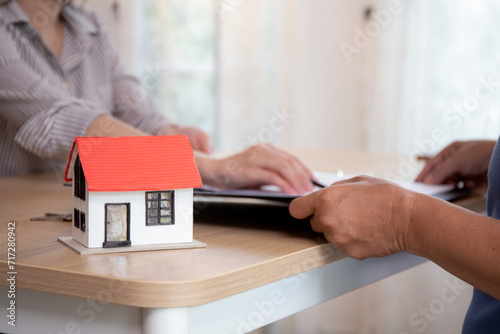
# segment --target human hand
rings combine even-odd
[[[208,154],[212,154],[212,149],[210,137],[207,133],[195,127],[184,127],[173,124],[170,124],[159,130],[156,134],[159,135],[174,135],[185,134],[189,139],[193,150],[202,152]]]
[[[313,230],[324,234],[325,238],[339,249],[356,259],[363,259],[371,257],[380,257],[407,250],[407,241],[411,223],[411,219],[414,197],[414,193],[397,185],[383,180],[365,176],[360,176],[350,179],[341,181],[305,196],[292,201],[289,208],[290,214],[297,219],[304,219],[310,217],[310,223]]]
[[[223,159],[211,159],[204,157],[197,156],[197,164],[202,176],[203,182],[223,188],[257,188],[264,185],[276,185],[284,192],[290,194],[301,194],[314,189],[311,180],[314,177],[311,171],[298,159],[294,156],[269,144],[259,144],[251,147],[239,153]]]
[[[494,141],[483,140],[479,141],[458,141],[449,145],[433,158],[429,160],[424,168],[417,178],[416,182],[424,182],[430,184],[436,184],[447,183],[456,184],[461,181],[468,187],[474,187],[486,181],[489,164],[493,150],[495,145]]]

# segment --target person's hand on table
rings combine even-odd
[[[428,161],[426,165],[415,181],[430,184],[439,184],[443,183],[456,184],[462,181],[466,187],[474,187],[486,181],[489,164],[493,150],[495,145],[495,141],[481,140],[475,141],[458,141],[451,144],[434,157]]]
[[[185,127],[179,126],[175,124],[170,124],[159,130],[155,135],[174,135],[185,134],[189,139],[193,150],[202,152],[208,154],[212,154],[212,149],[210,137],[207,133],[195,127]]]
[[[298,219],[305,219],[310,217],[310,223],[313,230],[324,234],[325,238],[339,249],[356,259],[361,259],[384,256],[407,250],[408,235],[411,228],[411,217],[414,198],[414,193],[390,182],[375,178],[364,176],[359,176],[354,178],[335,183],[330,186],[294,200],[290,204],[289,210],[291,215]]]
[[[288,194],[301,194],[314,189],[311,181],[314,177],[312,173],[299,159],[292,155],[269,144],[260,144],[251,147],[241,152],[223,159],[214,159],[198,155],[197,154],[196,159],[203,181],[208,184],[223,188],[235,189],[242,188],[257,188],[264,185],[273,185],[277,186],[284,192]]]

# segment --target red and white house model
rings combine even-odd
[[[178,136],[112,137],[76,137],[73,145],[65,175],[66,182],[73,181],[73,216],[72,239],[87,248],[118,248],[122,251],[133,250],[134,246],[180,244],[179,248],[200,247],[205,245],[193,240],[193,188],[201,187],[201,178],[194,161],[193,152],[187,136]]]

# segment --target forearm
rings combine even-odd
[[[109,137],[132,136],[143,136],[147,135],[147,134],[114,117],[104,114],[100,114],[102,115],[97,116],[93,121],[88,127],[85,133],[85,137],[96,137],[105,136]]]
[[[218,185],[217,178],[218,167],[215,165],[218,160],[210,157],[206,154],[202,152],[198,151],[194,151],[195,161],[201,176],[203,184],[206,184],[214,186],[218,186],[223,187],[222,183]]]
[[[496,298],[500,299],[500,222],[495,219],[477,214],[446,202],[424,195],[416,195],[407,239],[408,252],[425,257],[439,265],[451,273]]]
[[[103,114],[96,117],[92,123],[88,127],[85,133],[85,136],[95,137],[104,136],[112,137],[129,136],[142,136],[149,135],[135,128],[124,122],[114,117],[104,114]],[[215,185],[217,177],[217,171],[215,165],[214,167],[215,160],[211,158],[206,154],[199,151],[194,151],[195,160],[204,184],[205,183]]]

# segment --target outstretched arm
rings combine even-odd
[[[311,171],[296,157],[269,144],[262,144],[253,146],[241,152],[223,159],[213,158],[199,151],[195,151],[195,160],[204,183],[224,188],[247,188],[270,184],[280,187],[284,192],[292,194],[302,194],[313,189],[311,181],[314,177]],[[86,132],[86,136],[99,135],[105,132],[106,136],[139,136],[147,134],[109,115],[100,115],[91,123]]]
[[[223,159],[215,159],[199,152],[195,156],[204,183],[223,188],[255,188],[264,185],[277,185],[283,192],[291,194],[301,194],[313,190],[313,186],[311,181],[314,177],[311,171],[298,159],[294,156],[269,144],[255,145],[241,152]]]
[[[384,256],[404,251],[428,258],[450,272],[496,298],[500,298],[500,222],[495,219],[476,214],[438,199],[413,192],[386,181],[368,177],[356,177],[356,178],[340,182],[293,201],[290,206],[290,214],[296,218],[303,219],[310,217],[311,227],[317,232],[324,233],[326,239],[353,258],[360,259]]]

